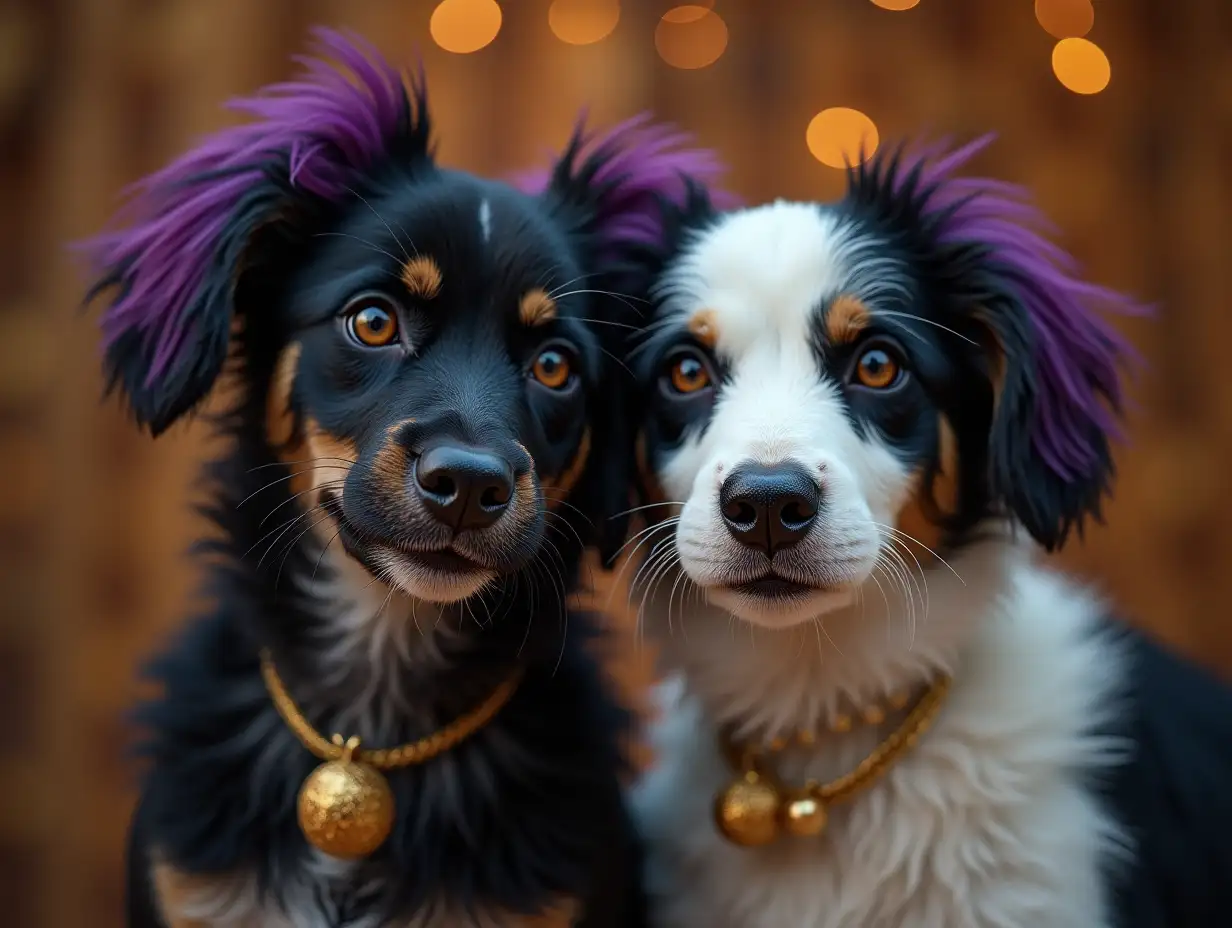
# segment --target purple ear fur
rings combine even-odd
[[[970,312],[984,313],[1008,357],[1002,359],[1015,384],[1003,384],[989,461],[994,490],[1002,492],[1036,538],[1049,548],[1062,544],[1070,525],[1080,525],[1084,514],[1096,515],[1112,471],[1108,439],[1119,437],[1118,419],[1124,405],[1120,369],[1141,360],[1126,339],[1108,322],[1108,316],[1145,314],[1149,309],[1116,292],[1079,279],[1075,259],[1040,234],[1051,227],[1021,187],[995,180],[954,176],[955,172],[993,140],[990,134],[948,153],[940,144],[909,154],[896,152],[851,170],[853,197],[867,200],[869,185],[900,206],[933,251],[953,257],[951,285],[964,289]],[[1023,488],[1034,477],[1036,486]]]
[[[101,322],[110,383],[125,389],[138,419],[156,434],[202,399],[221,369],[231,324],[233,293],[248,237],[281,215],[287,197],[305,195],[332,202],[345,196],[357,175],[398,148],[428,158],[430,154],[422,81],[410,82],[361,39],[320,28],[314,32],[321,58],[297,58],[305,70],[298,80],[268,86],[251,97],[232,101],[228,107],[251,117],[251,121],[214,134],[163,169],[134,185],[117,219],[124,226],[82,244],[97,280],[89,297],[114,288],[116,293]]]
[[[663,204],[684,206],[690,183],[711,189],[711,196],[717,206],[736,206],[734,196],[713,187],[726,169],[711,150],[690,147],[692,138],[667,124],[655,123],[647,112],[631,118],[600,135],[589,134],[584,130],[585,116],[580,117],[566,149],[550,170],[531,171],[515,179],[515,184],[531,194],[553,193],[584,212],[587,229],[596,238],[596,260],[602,262],[619,261],[632,247],[660,245],[664,232]]]

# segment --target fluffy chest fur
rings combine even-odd
[[[382,924],[373,915],[347,922],[344,911],[330,899],[345,898],[354,886],[354,867],[317,856],[310,865],[291,877],[286,887],[285,910],[264,903],[255,880],[249,875],[205,879],[186,877],[166,867],[156,869],[155,882],[164,908],[168,913],[168,928],[331,928],[343,924],[357,928]],[[445,905],[388,924],[388,928],[568,928],[578,914],[576,904],[566,901],[537,916],[523,916],[500,911],[460,912]]]
[[[245,628],[252,602],[225,585],[217,614],[200,619],[152,668],[165,693],[140,712],[149,736],[142,750],[151,763],[136,824],[131,865],[142,882],[152,873],[155,902],[167,928],[445,928],[456,925],[502,928],[573,924],[595,905],[619,924],[626,895],[635,899],[630,870],[632,842],[617,781],[624,764],[619,743],[630,717],[612,701],[599,669],[585,653],[589,619],[574,612],[563,648],[554,624],[528,608],[521,621],[481,629],[468,611],[432,609],[366,585],[357,591],[346,581],[345,560],[334,574],[328,556],[316,581],[287,566],[318,598],[284,621],[314,640],[315,664],[298,675],[301,693],[310,678],[314,695],[300,704],[319,730],[355,732],[373,745],[394,745],[417,739],[479,702],[499,677],[500,655],[522,649],[525,672],[515,695],[487,726],[439,758],[387,773],[397,809],[394,831],[379,852],[357,864],[323,858],[308,847],[296,823],[296,794],[317,762],[278,718],[259,675],[255,646]],[[349,589],[351,597],[324,598],[328,591]],[[453,708],[424,712],[444,698]]]
[[[822,628],[781,632],[732,628],[724,617],[685,612],[666,648],[680,674],[661,686],[664,714],[652,735],[658,762],[636,791],[635,806],[653,854],[647,873],[662,925],[738,928],[910,926],[916,928],[1014,928],[1021,926],[1092,928],[1108,924],[1102,872],[1120,845],[1116,828],[1084,785],[1086,775],[1114,760],[1118,744],[1090,733],[1108,714],[1110,696],[1120,677],[1117,647],[1099,632],[1100,609],[1082,590],[1030,564],[1009,548],[996,543],[952,563],[967,583],[930,571],[930,607],[914,648],[892,646],[906,633],[869,617],[849,628],[841,617]],[[876,681],[890,687],[932,670],[954,673],[954,687],[933,729],[880,783],[831,809],[829,827],[820,839],[784,839],[766,848],[744,849],[726,843],[712,825],[713,798],[733,777],[717,748],[716,725],[737,719],[762,732],[775,733],[818,722],[841,695],[861,697],[854,681]],[[778,772],[790,783],[834,778],[854,768],[885,732],[859,731],[830,737],[808,755],[783,755]],[[877,653],[898,655],[870,673]]]

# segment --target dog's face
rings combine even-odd
[[[289,550],[304,535],[296,510],[368,570],[414,597],[441,603],[467,599],[498,578],[528,569],[539,553],[551,558],[523,594],[534,600],[539,580],[561,601],[588,539],[607,550],[619,543],[600,515],[627,491],[625,444],[621,393],[600,388],[611,352],[600,335],[614,304],[615,270],[661,232],[656,205],[682,200],[684,175],[705,179],[721,170],[710,153],[681,147],[686,137],[642,115],[597,136],[578,128],[556,161],[505,186],[437,165],[425,90],[361,41],[326,31],[317,36],[327,57],[307,60],[299,81],[274,85],[234,105],[253,119],[220,131],[137,185],[119,227],[83,244],[96,274],[91,296],[109,295],[102,321],[108,385],[123,392],[136,421],[158,435],[201,404],[232,358],[238,361],[240,397],[226,419],[246,458],[279,458],[291,470],[248,495],[271,509],[242,531],[260,532],[279,510],[292,521],[264,549]],[[219,478],[224,501],[257,479],[247,473]],[[270,486],[292,488],[291,499],[271,502]]]
[[[314,235],[312,247],[291,274],[280,301],[283,339],[269,392],[268,437],[295,475],[295,490],[306,509],[320,504],[345,551],[375,575],[419,599],[446,603],[470,597],[495,578],[521,570],[543,545],[545,512],[563,502],[585,466],[589,447],[588,400],[598,385],[599,347],[585,324],[588,297],[569,284],[582,276],[575,259],[529,197],[503,185],[443,171],[355,199],[336,222]]]
[[[666,499],[682,503],[675,541],[682,568],[718,604],[746,620],[777,626],[808,619],[848,602],[869,577],[903,513],[942,454],[950,426],[931,396],[953,391],[960,374],[918,320],[877,315],[887,301],[912,301],[915,289],[904,268],[884,259],[875,277],[852,265],[853,235],[837,214],[809,204],[776,204],[727,216],[680,254],[661,281],[664,298],[643,362],[648,401],[643,442],[656,479]],[[989,403],[986,383],[968,401]]]
[[[931,190],[900,192],[875,173],[856,177],[850,197],[838,204],[779,203],[718,215],[700,201],[676,219],[677,238],[653,273],[652,318],[628,355],[642,394],[637,449],[642,489],[648,500],[679,508],[673,543],[682,571],[713,603],[752,623],[785,628],[852,603],[868,585],[896,582],[990,517],[1014,517],[1046,547],[1060,545],[1068,528],[1097,506],[1112,467],[1098,413],[1088,411],[1080,390],[1101,393],[1107,360],[1069,378],[1087,383],[1061,402],[1066,440],[1085,446],[1082,466],[1065,473],[1038,440],[1041,410],[1057,393],[1040,379],[1055,374],[1039,351],[1041,339],[1085,338],[1086,333],[1051,331],[1027,293],[1032,283],[989,245],[948,240],[926,213]],[[1063,297],[1074,281],[1041,283]],[[1078,309],[1074,330],[1093,325]]]

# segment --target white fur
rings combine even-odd
[[[808,318],[822,301],[855,292],[868,304],[901,287],[901,270],[842,220],[815,206],[778,203],[733,215],[695,241],[662,282],[667,313],[686,317],[703,308],[714,314],[718,353],[731,370],[703,435],[695,433],[656,471],[668,497],[681,507],[674,543],[660,543],[643,573],[643,621],[659,638],[668,679],[660,691],[663,714],[651,733],[658,760],[634,792],[635,809],[649,844],[648,878],[659,925],[692,928],[1095,928],[1107,925],[1102,871],[1126,844],[1083,785],[1089,771],[1117,761],[1118,745],[1088,734],[1109,710],[1122,673],[1117,648],[1098,628],[1101,605],[1074,584],[1034,563],[1032,549],[1008,526],[996,525],[946,563],[895,542],[892,525],[917,488],[907,470],[875,435],[860,436],[845,416],[839,385],[828,379],[807,346]],[[732,724],[740,737],[765,740],[824,727],[837,713],[925,683],[941,671],[955,678],[935,725],[883,780],[832,808],[826,833],[748,849],[727,844],[712,823],[713,800],[734,775],[718,751],[718,729]],[[795,551],[753,564],[727,534],[717,508],[718,486],[731,467],[749,458],[766,464],[790,459],[809,467],[826,495],[824,515]],[[897,719],[778,754],[776,771],[789,784],[829,780],[851,771],[897,723]],[[738,597],[722,586],[768,564],[794,579],[824,579],[829,590],[784,605]]]
[[[485,198],[480,205],[478,215],[482,238],[485,244],[489,242],[491,237],[491,206],[490,201]]]
[[[914,490],[913,478],[880,441],[859,437],[848,420],[838,384],[822,376],[808,335],[819,301],[854,291],[863,281],[850,270],[864,245],[838,219],[811,205],[780,202],[735,215],[710,233],[667,272],[661,284],[667,316],[687,317],[702,309],[713,315],[718,352],[730,365],[732,382],[720,392],[707,431],[684,444],[658,472],[667,497],[682,504],[675,545],[682,567],[713,602],[746,620],[781,628],[850,603],[876,563],[895,516]],[[750,460],[764,465],[790,461],[804,466],[820,484],[826,499],[826,516],[797,548],[775,555],[774,568],[790,578],[827,587],[784,607],[768,610],[726,588],[727,584],[752,579],[766,570],[768,560],[733,541],[720,519],[717,503],[720,485],[738,464]]]

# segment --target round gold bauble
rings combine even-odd
[[[366,857],[378,849],[390,834],[394,819],[394,799],[387,780],[378,770],[364,763],[343,759],[323,763],[305,780],[298,797],[298,818],[301,829],[309,843],[331,857],[349,860]]]
[[[781,811],[782,828],[790,834],[800,837],[813,837],[823,833],[827,823],[827,811],[824,804],[812,795],[802,794],[791,798],[783,804]]]
[[[760,846],[770,843],[777,837],[779,829],[778,815],[781,798],[777,789],[753,772],[749,772],[741,779],[734,782],[717,797],[715,807],[716,825],[725,838],[735,844],[747,847]]]

